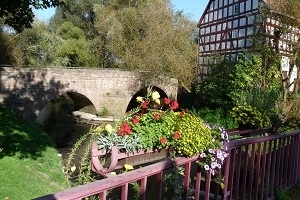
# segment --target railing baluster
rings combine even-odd
[[[256,159],[256,163],[254,172],[255,174],[255,178],[254,183],[255,181],[254,188],[254,199],[258,199],[258,190],[262,180],[261,181],[260,169],[261,163],[260,165],[261,159],[261,144],[263,143],[258,143],[257,146],[256,154],[254,159]]]
[[[249,199],[253,199],[251,198],[252,194],[253,180],[254,167],[255,163],[255,144],[252,144],[251,147],[251,157],[250,166],[250,170],[249,174],[250,174],[248,186],[248,195]]]
[[[103,190],[105,191],[101,192],[99,196],[101,200],[106,200],[107,192],[107,190]]]
[[[205,195],[204,200],[209,200],[210,195],[210,191],[211,179],[211,173],[207,171],[206,173],[206,177],[205,182],[206,180]]]
[[[195,193],[194,198],[195,200],[199,200],[200,193],[201,177],[201,167],[197,164],[196,178],[195,183]]]
[[[261,185],[258,198],[261,199],[265,199],[268,197],[264,198],[263,193],[265,185],[265,179],[266,181],[265,174],[266,169],[266,165],[267,149],[268,143],[267,141],[263,143],[263,150],[261,170]]]
[[[234,199],[239,199],[238,193],[239,187],[240,183],[239,185],[240,177],[241,165],[242,147],[237,147],[239,148],[236,148],[237,157],[236,159],[237,161],[236,166],[233,167],[237,170],[235,170],[235,176],[234,178],[235,180],[234,187],[235,185],[234,189],[235,187],[234,194]]]
[[[231,200],[233,197],[233,184],[235,173],[234,175],[235,171],[235,161],[236,153],[235,155],[236,150],[237,149],[233,148],[230,153],[231,154],[230,159],[231,157],[230,162],[230,167],[229,174],[228,187],[230,191],[230,193],[229,200]]]
[[[291,137],[290,142],[289,152],[289,156],[290,158],[288,162],[289,164],[289,169],[287,175],[287,187],[290,187],[292,183],[292,181],[291,181],[294,175],[293,172],[293,167],[294,169],[293,165],[294,151],[295,150],[294,147],[294,139],[295,138]]]
[[[126,184],[122,185],[122,189],[121,200],[127,200],[128,196],[128,183],[124,183]]]
[[[215,183],[214,186],[215,184],[214,198],[214,200],[218,200],[219,196],[219,190],[220,186],[219,188],[219,183]],[[221,169],[218,169],[217,172],[217,179],[220,180],[221,176]]]
[[[267,199],[269,196],[269,188],[271,176],[270,177],[271,172],[271,168],[272,156],[272,147],[274,140],[270,140],[269,142],[268,140],[268,151],[267,160],[266,175],[266,184],[265,195]]]
[[[279,187],[279,181],[281,177],[280,178],[280,173],[281,159],[282,145],[283,143],[282,138],[279,138],[279,142],[277,151],[277,155],[276,170],[276,174],[275,178],[274,187],[277,188]]]
[[[291,170],[291,166],[289,162],[290,157],[291,141],[291,137],[287,137],[287,146],[284,157],[285,161],[284,173],[283,178],[283,188],[286,188],[288,184],[288,171]]]
[[[162,171],[158,173],[157,173],[156,177],[157,181],[157,188],[158,186],[157,190],[158,188],[157,194],[156,196],[158,197],[155,199],[160,200],[162,199],[162,192],[163,186],[162,182],[163,176],[163,171]]]
[[[242,188],[242,190],[241,199],[245,199],[246,188],[247,178],[248,177],[247,173],[248,161],[249,145],[246,145],[244,154],[243,159],[243,165],[244,163],[243,172]]]
[[[296,135],[295,138],[296,154],[296,173],[295,171],[296,182],[299,182],[300,180],[300,134],[298,135]]]
[[[141,179],[140,190],[141,188],[140,193],[140,199],[145,200],[146,198],[146,193],[147,181],[147,177],[145,177]]]
[[[276,155],[277,149],[276,151],[277,145],[278,138],[277,140],[276,138],[273,142],[274,146],[273,145],[272,154],[271,165],[272,167],[271,172],[271,176],[270,189],[271,187],[270,196],[272,197],[274,194],[274,181],[276,174],[275,175],[276,165]]]
[[[187,162],[185,165],[184,178],[184,190],[183,199],[187,200],[188,198],[188,192],[189,186],[190,174],[191,166],[191,162]]]
[[[224,184],[223,195],[222,200],[227,200],[229,196],[231,196],[229,185],[229,179],[231,164],[230,166],[231,162],[231,154],[229,154],[225,160],[224,171]]]

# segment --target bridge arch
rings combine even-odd
[[[149,85],[148,87],[144,87],[142,88],[134,94],[128,104],[127,109],[126,107],[126,112],[127,112],[135,108],[141,104],[137,102],[136,99],[138,96],[145,97],[147,94],[147,88],[148,90]],[[155,91],[159,92],[160,96],[160,100],[162,104],[164,98],[168,98],[168,96],[165,91],[164,91],[160,88],[156,86],[149,86],[151,87],[152,87],[152,90]]]
[[[38,116],[37,114],[36,122],[42,125],[48,124],[49,119],[52,118],[63,118],[64,121],[67,115],[70,121],[73,117],[72,115],[73,111],[80,111],[90,113],[96,115],[97,113],[96,109],[92,102],[85,96],[79,93],[75,92],[67,92],[67,93],[59,95],[52,99],[46,103],[44,105],[39,112]]]

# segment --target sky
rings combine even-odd
[[[198,22],[203,12],[207,5],[209,0],[171,0],[175,10],[182,10],[185,15],[189,16],[191,20]],[[42,20],[46,20],[48,19],[54,14],[55,10],[54,8],[49,8],[51,9],[37,10],[34,11],[37,18],[37,19]]]

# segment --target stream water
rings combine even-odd
[[[81,121],[71,113],[74,111],[74,104],[70,99],[66,98],[61,98],[53,102],[49,102],[43,109],[38,117],[36,121],[43,126],[44,129],[56,144],[57,149],[62,156],[64,161],[67,159],[68,155],[76,142],[83,135],[90,131],[91,125],[85,121]]]

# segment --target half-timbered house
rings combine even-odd
[[[272,6],[272,0],[210,0],[198,23],[199,32],[198,51],[199,55],[198,56],[199,78],[202,79],[210,73],[209,66],[215,61],[212,58],[212,54],[225,55],[226,59],[232,61],[236,61],[238,58],[238,54],[244,49],[251,48],[253,44],[252,37],[255,34],[263,32],[266,37],[265,42],[270,45],[282,54],[282,70],[290,71],[289,56],[293,50],[293,43],[298,41],[299,37],[299,29],[290,25],[288,28],[289,32],[280,32],[281,28],[283,24],[271,16],[280,15],[285,16]],[[274,14],[267,17],[262,17],[261,12],[263,8]],[[296,67],[294,67],[291,74],[295,77],[296,75]]]

